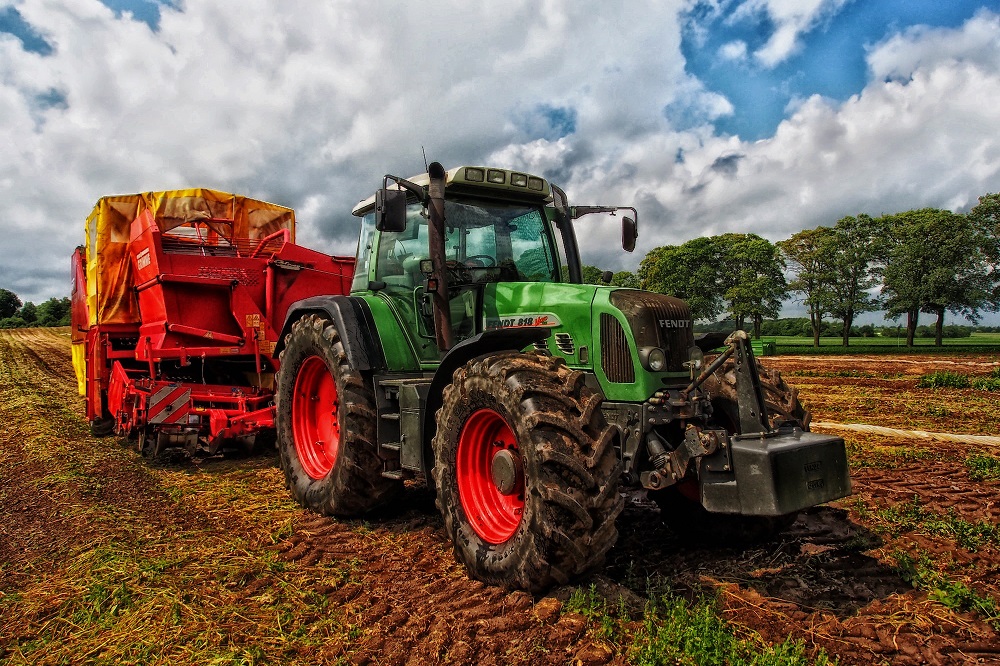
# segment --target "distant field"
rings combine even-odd
[[[855,353],[860,354],[873,353],[882,354],[933,353],[937,351],[949,353],[960,352],[979,353],[1000,352],[1000,333],[976,333],[967,338],[943,339],[943,347],[935,347],[933,338],[919,338],[915,339],[913,348],[906,348],[905,338],[885,337],[851,338],[849,347],[843,347],[840,338],[825,337],[820,339],[820,348],[814,348],[812,337],[794,336],[762,336],[765,341],[771,340],[775,342],[778,354],[832,354]]]

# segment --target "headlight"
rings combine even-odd
[[[683,366],[690,368],[692,375],[692,379],[696,376],[702,367],[703,363],[704,354],[700,348],[696,346],[694,346],[688,349],[689,359]]]
[[[667,364],[666,354],[663,349],[656,347],[648,347],[640,349],[640,359],[644,367],[648,370],[654,372],[665,371]]]

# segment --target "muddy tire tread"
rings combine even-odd
[[[476,579],[510,588],[538,592],[565,583],[600,566],[617,539],[615,521],[624,504],[618,492],[619,466],[613,440],[614,432],[607,424],[600,409],[601,396],[585,386],[583,373],[569,369],[561,358],[515,352],[507,352],[475,359],[456,371],[452,383],[445,389],[443,404],[437,414],[437,433],[434,440],[436,501],[458,558]],[[459,433],[469,415],[482,406],[505,413],[518,438],[527,480],[524,517],[517,533],[505,544],[494,546],[485,543],[472,531],[458,496],[455,461]]]
[[[309,314],[295,322],[285,340],[285,349],[281,352],[276,395],[276,428],[280,462],[290,494],[300,505],[321,514],[346,517],[361,516],[392,501],[401,490],[402,482],[382,477],[385,464],[379,454],[376,437],[376,411],[374,394],[359,371],[352,367],[334,323],[318,315]],[[325,361],[336,381],[339,406],[340,446],[333,468],[323,479],[314,480],[303,470],[295,449],[291,427],[291,402],[297,372],[306,358],[314,354]]]

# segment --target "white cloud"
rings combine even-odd
[[[916,71],[926,66],[949,61],[960,61],[977,65],[991,71],[1000,70],[1000,16],[983,10],[959,28],[930,28],[926,26],[915,26],[900,34],[895,34],[871,49],[867,58],[872,77],[877,80],[899,79],[906,80]]]
[[[909,30],[871,48],[868,57],[873,79],[861,93],[841,103],[815,96],[797,101],[773,137],[753,143],[715,133],[710,121],[734,111],[728,102],[685,73],[680,44],[682,2],[602,10],[604,4],[554,0],[545,2],[407,4],[247,0],[237,14],[216,1],[163,10],[159,30],[114,15],[96,0],[23,0],[17,10],[54,47],[51,56],[26,53],[14,37],[0,36],[0,139],[7,148],[0,166],[0,285],[31,301],[67,294],[69,254],[83,239],[83,221],[97,198],[105,194],[189,186],[216,187],[295,206],[299,213],[299,242],[328,252],[353,253],[357,226],[348,211],[379,184],[384,173],[412,175],[423,168],[421,149],[447,166],[489,162],[548,175],[579,204],[635,205],[640,211],[640,247],[628,258],[618,250],[618,226],[602,219],[582,219],[580,243],[588,264],[632,269],[651,247],[725,231],[752,231],[774,239],[860,211],[876,214],[929,206],[965,209],[980,195],[1000,188],[1000,78],[998,17],[985,12],[953,31]],[[801,32],[839,3],[786,4],[750,0]],[[561,132],[539,135],[546,119],[529,116],[547,110],[567,110]]]
[[[798,52],[801,45],[798,37],[811,31],[824,20],[839,12],[851,0],[745,0],[733,13],[730,20],[735,21],[747,18],[755,14],[765,14],[774,25],[774,29],[766,44],[755,52],[753,57],[765,67],[774,67]]]
[[[734,40],[723,45],[718,51],[719,56],[722,60],[739,62],[747,59],[747,43],[741,40]]]
[[[905,71],[906,80],[873,78],[861,93],[839,103],[816,95],[797,102],[772,138],[751,142],[690,132],[663,135],[623,153],[634,169],[618,180],[611,169],[598,171],[601,181],[585,177],[573,182],[572,192],[618,191],[617,199],[642,199],[645,213],[638,249],[639,256],[656,245],[678,243],[695,236],[734,231],[754,231],[777,241],[799,230],[836,222],[842,216],[864,212],[876,215],[929,206],[967,211],[981,194],[1000,190],[1000,65],[996,40],[1000,39],[1000,17],[983,12],[959,29],[948,31],[919,30],[895,36],[869,53],[872,72]],[[591,249],[613,242],[611,233],[584,244]],[[937,50],[945,40],[952,48]],[[672,159],[681,151],[682,161]]]
[[[119,19],[97,0],[24,0],[15,4],[22,17],[53,47],[50,56],[25,52],[17,38],[0,33],[0,135],[9,157],[0,164],[0,219],[6,236],[0,254],[0,284],[32,299],[65,294],[68,254],[83,238],[83,222],[95,200],[104,194],[199,185],[239,192],[301,207],[299,241],[330,251],[353,252],[357,225],[349,213],[352,204],[371,193],[385,172],[412,174],[423,166],[421,151],[449,165],[478,161],[507,145],[532,142],[535,123],[516,120],[542,107],[571,109],[577,159],[587,159],[582,145],[595,141],[607,149],[665,129],[663,109],[675,99],[678,81],[685,80],[677,15],[682,1],[601,12],[597,3],[548,0],[541,5],[521,0],[500,5],[444,1],[416,6],[387,1],[366,3],[248,0],[236,11],[223,2],[192,2],[175,9],[163,7],[157,33],[125,12]],[[720,102],[705,94],[709,110],[716,113]]]

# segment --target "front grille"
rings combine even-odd
[[[647,347],[660,347],[666,352],[668,359],[668,370],[677,371],[683,370],[683,363],[688,360],[688,350],[694,344],[694,340],[690,310],[685,302],[676,298],[660,294],[630,290],[620,290],[612,292],[610,299],[612,304],[622,311],[634,336],[636,347],[640,349]]]
[[[635,372],[627,336],[621,324],[614,316],[607,313],[601,313],[601,365],[605,374],[612,383],[635,383]]]

